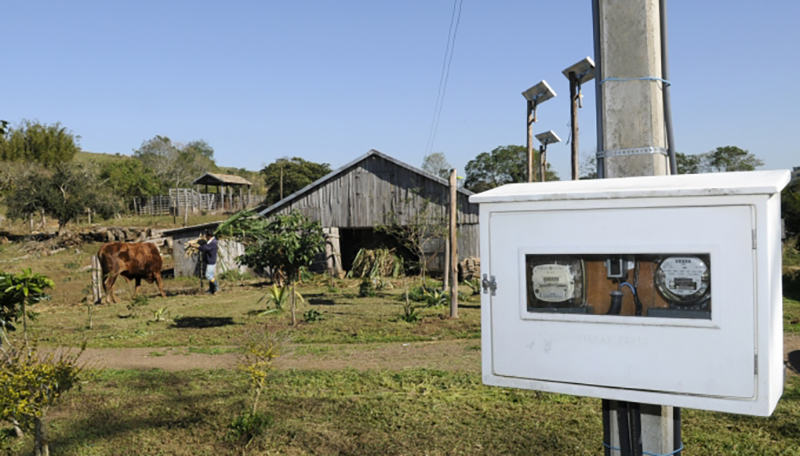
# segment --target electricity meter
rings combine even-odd
[[[528,299],[528,311],[555,311],[560,308],[578,308],[586,306],[584,294],[585,284],[584,264],[582,259],[563,255],[551,256],[527,255],[526,259]]]
[[[661,295],[669,304],[677,306],[701,306],[706,305],[710,297],[710,272],[708,256],[669,256],[662,259],[657,266],[655,273],[655,282],[656,288]]]

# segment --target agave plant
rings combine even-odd
[[[267,309],[264,313],[271,312],[277,310],[283,310],[284,306],[288,301],[291,295],[291,291],[290,287],[279,287],[275,285],[269,288],[267,294],[262,299],[266,299],[267,303]],[[302,296],[299,292],[295,291],[295,295],[301,302],[305,302]],[[273,306],[274,306],[274,309],[268,309]]]

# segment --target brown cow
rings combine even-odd
[[[104,286],[108,303],[114,303],[118,302],[114,293],[113,288],[116,279],[120,274],[128,280],[135,279],[134,297],[138,294],[142,278],[149,283],[156,282],[162,297],[166,297],[163,288],[161,272],[162,260],[159,250],[154,244],[145,242],[133,243],[116,242],[104,244],[100,249],[98,254],[104,279]]]

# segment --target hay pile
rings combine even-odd
[[[359,250],[353,262],[353,266],[346,276],[351,277],[367,277],[371,278],[388,277],[397,277],[403,273],[404,267],[403,259],[396,253],[395,249],[383,249],[363,249]]]

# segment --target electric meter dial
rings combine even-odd
[[[528,309],[574,308],[585,307],[585,300],[584,295],[585,283],[584,262],[579,258],[567,255],[557,255],[553,256],[545,255],[526,255]]]
[[[655,274],[655,285],[660,295],[671,304],[682,306],[703,306],[710,297],[710,271],[708,257],[688,256],[674,256],[666,257],[659,262]]]

